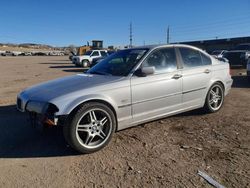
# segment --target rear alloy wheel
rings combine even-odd
[[[116,122],[114,114],[106,105],[99,103],[87,103],[82,106],[76,113],[72,118],[68,125],[65,125],[64,130],[64,134],[67,141],[73,148],[82,153],[91,153],[99,150],[107,145],[111,139],[113,133],[116,129]]]
[[[206,101],[204,108],[209,112],[214,112],[218,111],[222,107],[224,100],[224,91],[223,87],[220,83],[216,83],[212,85],[207,94]]]

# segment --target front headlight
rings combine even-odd
[[[46,102],[34,101],[30,101],[27,103],[26,110],[30,112],[34,112],[40,114],[50,114],[50,115],[54,114],[54,113],[59,111],[59,109],[53,104]]]
[[[30,112],[33,112],[41,114],[45,112],[46,112],[47,109],[49,105],[49,103],[45,102],[33,101],[29,101],[26,106],[26,110]]]

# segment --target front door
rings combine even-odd
[[[155,73],[151,75],[144,77],[132,76],[131,81],[132,107],[133,121],[134,123],[148,120],[166,115],[173,111],[179,110],[181,108],[182,94],[182,82],[181,71],[177,67],[177,63],[175,51],[174,47],[167,47],[154,50],[146,59],[142,64],[141,67],[155,67]]]

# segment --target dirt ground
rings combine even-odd
[[[142,125],[116,133],[111,142],[106,148],[93,154],[85,155],[80,155],[67,146],[64,140],[61,129],[55,128],[42,132],[35,130],[29,125],[26,115],[19,112],[15,109],[16,94],[28,86],[55,78],[82,72],[82,68],[76,68],[68,61],[68,57],[0,57],[0,178],[0,187],[7,187],[212,187],[196,174],[198,170],[205,172],[226,187],[250,187],[250,84],[244,75],[240,75],[244,70],[233,70],[234,85],[230,93],[226,98],[223,108],[218,113],[210,114],[204,114],[197,111],[193,111]]]

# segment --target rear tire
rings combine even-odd
[[[214,83],[210,88],[208,91],[206,98],[205,104],[203,108],[206,112],[212,113],[216,112],[220,110],[223,104],[224,100],[224,89],[222,85],[223,84],[218,83]]]
[[[112,110],[102,103],[92,102],[88,103],[82,105],[69,119],[66,124],[63,128],[64,136],[69,145],[73,148],[81,153],[92,153],[101,149],[107,145],[111,141],[112,136],[116,129],[116,119],[114,114]]]
[[[88,60],[82,60],[81,65],[81,66],[85,68],[90,66],[90,64]]]

